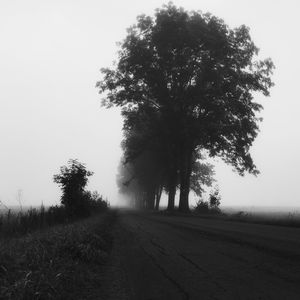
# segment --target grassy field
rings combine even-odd
[[[89,293],[92,293],[101,287],[101,269],[107,260],[112,246],[112,237],[111,232],[115,217],[114,212],[106,212],[69,224],[63,225],[59,225],[36,231],[18,238],[0,239],[0,299],[85,299]]]
[[[221,207],[218,212],[207,209],[207,211],[203,212],[192,209],[190,215],[196,217],[218,219],[229,221],[249,223],[263,224],[267,225],[289,227],[300,227],[300,212],[299,208],[266,208],[262,209],[258,208],[254,209],[250,209],[246,207]],[[167,210],[163,210],[158,213],[164,215],[185,215],[175,210],[174,212],[168,212]]]
[[[278,226],[293,227],[300,227],[300,214],[297,212],[282,213],[278,212],[269,213],[263,212],[250,212],[238,211],[240,212],[231,213],[227,213],[226,215],[226,219],[233,221],[262,224]]]
[[[27,234],[36,230],[46,228],[55,225],[69,222],[65,208],[62,206],[52,206],[48,208],[41,206],[41,207],[22,209],[24,210],[12,209],[7,209],[0,212],[0,238],[6,237],[7,238],[18,237]]]
[[[39,207],[18,207],[7,207],[4,209],[0,210],[0,238],[7,237],[5,238],[19,237],[25,234],[50,227],[59,224],[66,224],[92,215],[96,213],[105,212],[109,206],[108,202],[96,194],[97,198],[89,198],[84,200],[83,205],[76,213],[71,209],[63,205],[59,205],[47,207],[42,205]]]

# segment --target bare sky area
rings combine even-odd
[[[60,190],[51,178],[71,158],[77,158],[95,173],[90,180],[89,189],[99,191],[113,204],[117,203],[118,197],[115,179],[121,153],[120,144],[122,137],[122,120],[118,110],[101,108],[101,99],[94,84],[100,79],[99,68],[110,66],[117,57],[117,42],[126,37],[126,29],[133,24],[140,13],[153,14],[155,8],[161,7],[166,1],[121,1],[63,0],[41,1],[1,0],[0,5],[0,165],[0,200],[9,205],[17,205],[17,192],[21,188],[23,205],[54,204],[59,202]],[[208,11],[223,19],[229,26],[234,27],[244,24],[250,27],[250,33],[256,45],[261,49],[260,58],[271,57],[276,67],[273,78],[275,85],[269,98],[258,95],[257,99],[265,108],[261,115],[264,119],[260,126],[261,131],[251,150],[255,162],[261,172],[258,177],[249,176],[240,177],[221,162],[216,165],[217,177],[224,205],[269,205],[300,206],[300,190],[298,186],[300,163],[300,105],[298,97],[300,63],[298,57],[300,52],[299,29],[299,1],[293,0],[262,1],[254,0],[191,0],[179,1],[173,0],[174,4],[189,10]]]

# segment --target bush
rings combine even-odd
[[[209,206],[208,202],[205,201],[201,199],[197,202],[195,208],[194,206],[194,211],[197,213],[208,213],[209,211]]]
[[[84,193],[86,198],[85,201],[88,205],[88,210],[89,208],[90,213],[94,211],[105,211],[108,207],[109,205],[107,200],[104,200],[102,196],[96,191],[92,192],[88,191]]]
[[[60,174],[54,175],[53,180],[61,186],[62,192],[61,202],[64,206],[70,217],[74,217],[78,216],[81,217],[89,215],[88,202],[88,198],[84,189],[88,182],[88,177],[94,173],[85,169],[85,165],[81,163],[77,160],[72,159],[68,161],[68,166],[62,166],[60,169]]]
[[[209,205],[211,209],[215,210],[219,210],[220,202],[221,198],[219,193],[219,189],[217,187],[211,194],[210,192],[209,199]]]
[[[208,214],[220,214],[221,212],[220,207],[219,209],[221,199],[218,188],[217,188],[209,194],[209,201],[205,201],[201,199],[197,202],[195,208],[194,206],[194,211],[195,213]]]

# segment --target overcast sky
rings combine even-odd
[[[117,109],[102,109],[95,84],[100,78],[99,68],[110,66],[116,57],[117,43],[125,37],[127,28],[135,22],[136,16],[142,13],[151,14],[166,1],[132,1],[112,0],[108,1],[76,0],[1,0],[0,7],[0,200],[9,205],[17,204],[16,197],[18,190],[22,189],[22,201],[24,205],[52,204],[59,203],[60,191],[52,179],[69,158],[77,158],[96,174],[90,180],[89,188],[101,192],[114,205],[118,199],[115,177],[121,153],[120,147],[122,120]],[[262,115],[261,131],[251,150],[255,162],[261,172],[257,178],[252,176],[240,177],[232,172],[232,167],[218,164],[216,170],[222,197],[222,205],[279,205],[298,206],[300,202],[299,176],[300,160],[300,148],[299,57],[300,50],[299,33],[299,2],[291,0],[251,0],[192,0],[178,1],[173,3],[187,9],[208,11],[223,19],[229,26],[234,27],[244,24],[250,27],[253,40],[260,49],[260,58],[271,57],[276,67],[273,79],[276,85],[271,91],[271,98],[257,97],[265,108]]]

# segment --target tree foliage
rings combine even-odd
[[[157,11],[154,17],[144,15],[137,17],[137,23],[130,28],[126,38],[121,44],[118,61],[114,68],[102,69],[103,79],[97,83],[101,93],[105,93],[103,104],[108,107],[114,105],[122,108],[125,119],[125,130],[128,123],[132,125],[141,115],[146,115],[144,127],[148,129],[144,133],[153,133],[152,129],[158,125],[162,128],[159,134],[166,143],[165,153],[172,162],[168,164],[170,182],[169,191],[173,191],[176,184],[175,176],[179,175],[180,187],[180,210],[189,210],[188,197],[191,185],[193,157],[197,151],[205,149],[211,157],[218,156],[231,165],[242,175],[247,171],[256,175],[258,171],[251,157],[249,150],[259,130],[258,124],[260,120],[257,114],[263,107],[254,100],[253,92],[260,92],[267,96],[273,84],[270,77],[274,66],[271,59],[259,60],[258,49],[251,39],[248,26],[242,26],[232,29],[220,19],[212,15],[194,11],[189,12],[170,3]],[[148,138],[144,137],[143,147],[146,148]],[[161,122],[155,122],[155,115]],[[142,122],[138,120],[138,124],[142,127]]]

